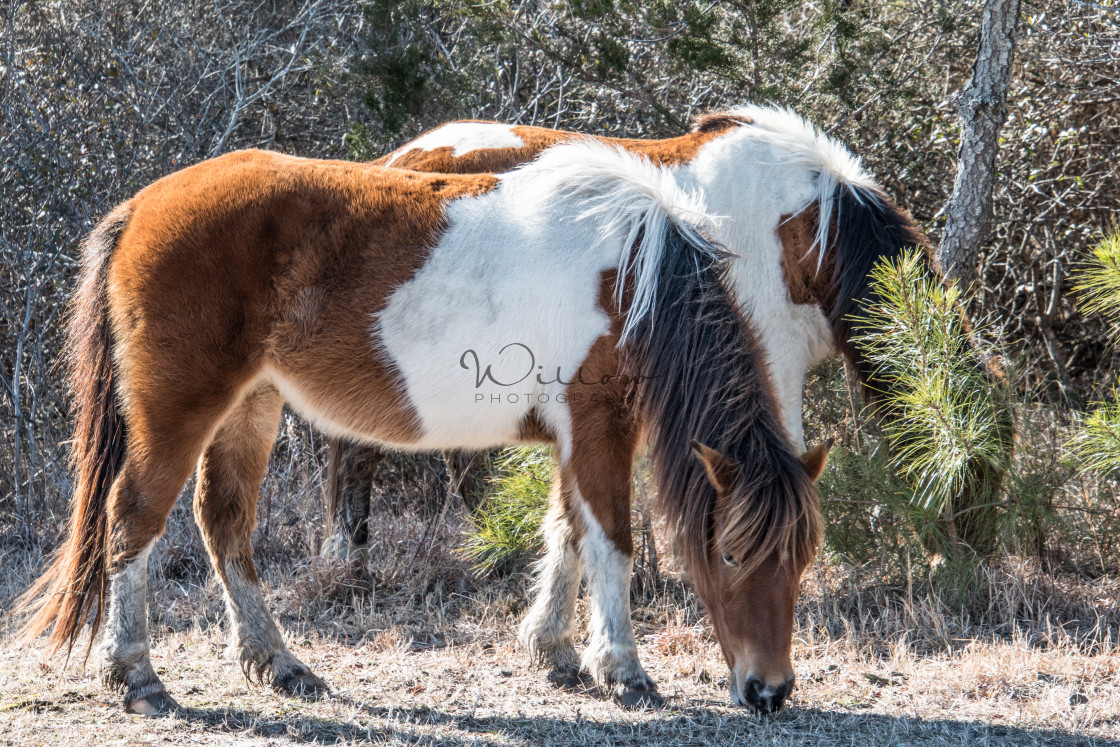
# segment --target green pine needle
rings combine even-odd
[[[1073,290],[1079,297],[1081,309],[1086,313],[1101,313],[1113,328],[1114,335],[1120,338],[1120,226],[1117,226],[1093,248],[1087,261],[1079,270],[1075,272]]]
[[[483,503],[471,517],[472,527],[469,531],[464,552],[473,560],[477,570],[486,574],[506,572],[512,570],[540,552],[543,545],[541,525],[548,508],[548,500],[553,481],[554,461],[549,447],[517,447],[505,450],[497,462]]]
[[[961,493],[979,465],[1001,466],[1010,452],[1007,416],[970,344],[971,334],[960,309],[960,290],[929,273],[919,249],[907,250],[896,262],[879,262],[870,274],[875,301],[863,309],[863,315],[856,318],[856,343],[876,371],[872,384],[883,396],[880,406],[892,451],[892,464],[911,487],[915,503],[938,515]]]
[[[1069,444],[1072,453],[1078,461],[1081,472],[1097,472],[1106,474],[1120,472],[1120,391],[1114,389],[1112,393],[1112,402],[1098,403],[1096,409],[1087,414]]]
[[[1120,226],[1117,226],[1093,248],[1087,261],[1074,275],[1074,290],[1079,296],[1082,310],[1091,313],[1100,313],[1108,320],[1116,337],[1120,338]],[[1096,409],[1086,415],[1069,444],[1072,455],[1080,462],[1079,467],[1084,472],[1114,473],[1120,469],[1120,391],[1114,387],[1111,402],[1096,403]]]

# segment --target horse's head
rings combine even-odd
[[[706,569],[693,569],[693,581],[709,614],[719,643],[730,668],[730,688],[732,701],[739,705],[749,705],[765,714],[778,711],[793,688],[795,675],[790,661],[795,606],[801,575],[811,559],[819,533],[816,529],[817,515],[803,516],[797,520],[812,523],[810,531],[793,535],[809,538],[808,547],[792,548],[780,545],[778,549],[749,558],[742,557],[743,547],[735,547],[735,532],[727,533],[728,526],[742,522],[742,507],[750,503],[754,489],[734,459],[694,441],[693,448],[717,493],[712,524],[713,532],[709,543]],[[815,481],[823,471],[832,439],[801,455],[801,462],[810,479]]]

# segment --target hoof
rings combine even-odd
[[[547,675],[548,682],[557,688],[569,691],[586,691],[594,688],[594,681],[589,675],[575,668],[555,667]]]
[[[625,687],[615,694],[614,699],[619,705],[628,710],[636,710],[648,708],[653,709],[661,709],[665,704],[665,700],[656,690],[642,687]]]
[[[324,681],[307,669],[294,672],[282,680],[278,679],[273,681],[273,688],[281,693],[309,699],[316,699],[329,695],[330,689]]]
[[[127,712],[152,717],[169,715],[180,709],[180,705],[163,690],[143,697],[124,702],[124,707]]]

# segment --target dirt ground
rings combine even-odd
[[[558,691],[530,665],[514,639],[515,617],[480,625],[476,618],[405,638],[394,628],[359,635],[288,621],[290,644],[333,687],[331,697],[313,702],[280,696],[244,679],[236,665],[223,657],[224,643],[216,621],[201,620],[187,631],[157,633],[152,662],[184,709],[177,717],[155,719],[126,715],[89,668],[44,663],[39,647],[15,649],[6,641],[0,661],[0,743],[8,745],[133,744],[190,745],[388,744],[397,745],[720,745],[740,743],[850,745],[997,745],[1120,744],[1120,657],[1114,652],[1095,655],[1028,645],[1024,641],[966,643],[950,653],[917,657],[902,645],[869,657],[860,640],[815,640],[801,631],[794,649],[798,686],[788,707],[775,717],[761,718],[728,704],[725,665],[703,626],[639,625],[641,658],[669,701],[662,711],[627,712],[593,692]]]
[[[271,609],[286,632],[290,648],[332,686],[332,695],[317,702],[285,697],[244,678],[237,664],[225,657],[224,604],[188,510],[184,505],[173,514],[167,535],[153,554],[149,595],[154,667],[184,710],[174,717],[152,719],[124,714],[115,695],[102,688],[94,664],[45,658],[42,644],[16,646],[10,605],[43,565],[40,549],[0,535],[0,745],[293,745],[297,744],[476,745],[641,745],[648,747],[761,743],[781,745],[1120,745],[1120,580],[1053,576],[1028,562],[1009,559],[985,575],[985,602],[980,612],[962,612],[928,590],[889,582],[872,567],[855,565],[823,553],[803,578],[792,656],[798,683],[786,709],[765,719],[729,704],[726,667],[701,608],[663,547],[660,581],[652,584],[645,569],[636,574],[633,617],[642,661],[669,701],[662,711],[627,712],[594,691],[556,690],[518,644],[514,635],[530,596],[528,574],[479,579],[462,555],[462,518],[451,514],[441,527],[422,515],[375,510],[369,562],[361,570],[311,559],[317,523],[273,514],[258,534],[256,556]],[[587,623],[583,599],[578,610],[580,629]]]

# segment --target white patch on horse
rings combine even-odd
[[[823,215],[831,206],[837,179],[864,187],[872,183],[858,167],[858,162],[841,146],[820,136],[802,119],[785,111],[751,107],[735,111],[755,120],[756,126],[747,125],[706,144],[692,161],[676,170],[679,181],[704,191],[707,211],[726,216],[716,238],[739,259],[729,263],[729,281],[741,307],[749,314],[762,345],[781,412],[781,418],[794,445],[804,451],[801,409],[805,374],[809,368],[833,353],[835,345],[830,325],[819,306],[792,303],[781,264],[783,246],[777,232],[782,216],[795,215],[816,202]]]
[[[838,186],[846,186],[860,199],[878,200],[878,186],[872,175],[863,168],[860,159],[838,141],[831,138],[809,121],[787,108],[750,105],[732,109],[730,113],[751,119],[752,126],[743,129],[751,135],[765,140],[775,146],[787,166],[808,168],[817,174],[817,193],[815,201],[820,208],[818,230],[813,246],[826,246],[835,193]]]
[[[550,510],[542,526],[548,550],[535,567],[534,600],[520,627],[519,637],[534,659],[561,671],[578,671],[579,661],[574,645],[574,616],[582,572],[582,565],[570,517],[565,514],[562,502],[554,487]]]
[[[637,280],[628,323],[656,299],[655,274],[648,270],[660,260],[670,222],[692,234],[706,221],[697,198],[680,190],[671,176],[640,157],[584,140],[555,147],[536,161],[502,177],[498,188],[481,196],[456,200],[446,210],[447,229],[415,276],[397,288],[373,324],[372,338],[399,372],[424,435],[411,448],[485,448],[516,441],[524,418],[533,410],[556,436],[563,452],[571,441],[567,401],[569,387],[595,340],[609,331],[609,319],[598,303],[603,272],[613,269],[633,272]],[[630,248],[639,232],[643,238],[632,262]]]
[[[630,582],[632,570],[632,557],[619,551],[605,534],[590,507],[576,490],[576,501],[581,510],[584,528],[580,546],[591,603],[588,644],[583,656],[583,668],[591,674],[600,685],[652,690],[655,686],[642,667],[638,657],[632,625],[630,605]]]
[[[771,379],[778,402],[782,422],[793,444],[799,452],[805,451],[802,412],[804,377],[809,368],[830,355],[833,349],[831,327],[818,306],[789,303],[785,315],[776,314],[754,315],[752,319],[770,369]]]
[[[524,147],[525,143],[513,130],[513,126],[491,122],[455,122],[443,126],[423,135],[392,154],[386,164],[391,166],[393,162],[406,153],[416,149],[429,151],[444,147],[451,147],[453,156],[458,157],[477,149],[500,149]]]

